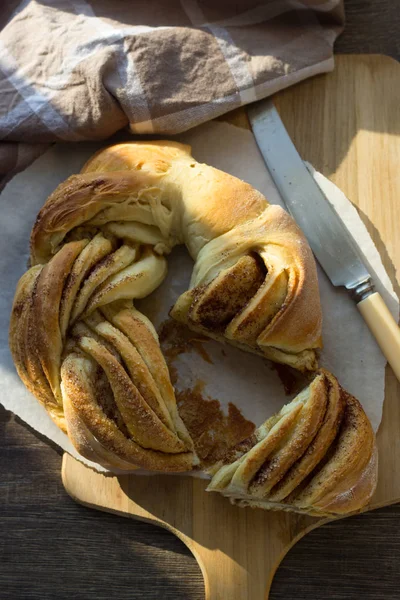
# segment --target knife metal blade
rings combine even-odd
[[[336,212],[310,173],[297,151],[283,124],[278,112],[270,98],[248,106],[248,115],[256,141],[270,173],[289,211],[306,236],[316,257],[334,286],[343,286],[359,294],[358,301],[373,291],[370,275],[360,257],[356,244]]]
[[[359,310],[400,382],[400,329],[379,293],[375,292],[371,277],[361,258],[356,244],[335,210],[311,175],[292,142],[271,100],[268,99],[249,106],[248,114],[255,138],[268,169],[289,211],[305,234],[316,257],[334,286],[344,286],[351,292]]]

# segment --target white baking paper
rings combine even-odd
[[[32,427],[73,455],[77,455],[67,437],[52,422],[45,410],[25,388],[17,376],[8,347],[9,317],[17,281],[26,269],[29,251],[28,245],[31,228],[38,212],[47,197],[61,181],[73,173],[77,173],[88,158],[106,143],[81,143],[55,146],[9,183],[0,196],[1,209],[0,236],[0,399],[5,408],[12,411]],[[319,267],[318,271],[324,320],[323,329],[324,348],[319,363],[333,372],[344,387],[361,401],[376,431],[381,420],[384,395],[385,360],[353,302],[345,290],[334,288]],[[244,416],[258,425],[291,399],[285,393],[277,374],[265,360],[226,345],[222,354],[220,344],[208,340],[204,346],[213,363],[206,362],[196,351],[180,355],[175,363],[179,374],[177,387],[181,389],[194,386],[198,380],[205,382],[204,395],[218,399],[225,410],[230,401],[241,409]],[[264,194],[271,203],[283,204],[263,162],[251,133],[224,123],[209,123],[178,137],[182,141],[191,144],[194,157],[247,181]],[[398,316],[398,301],[389,278],[383,267],[380,257],[355,208],[337,187],[309,166],[310,170],[338,212],[361,248],[375,281],[377,289],[383,296],[396,320]],[[184,248],[177,248],[170,257],[168,277],[159,289],[139,304],[138,308],[150,316],[157,327],[166,318],[169,310],[180,293],[187,289],[193,264]]]

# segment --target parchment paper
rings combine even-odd
[[[67,437],[52,422],[45,410],[25,388],[15,371],[8,347],[9,317],[17,281],[26,269],[29,252],[29,236],[35,217],[47,197],[59,183],[71,174],[77,173],[90,155],[106,144],[102,143],[83,143],[55,146],[7,185],[0,197],[1,208],[0,235],[0,399],[5,408],[12,411],[32,427],[73,455],[78,457]],[[318,266],[319,280],[324,320],[323,331],[324,348],[319,363],[333,372],[343,386],[360,400],[376,431],[381,420],[384,391],[385,360],[353,302],[345,290],[334,288]],[[193,387],[199,379],[205,382],[204,394],[219,400],[224,410],[231,401],[240,409],[245,417],[258,425],[291,399],[285,394],[277,373],[262,359],[224,344],[222,353],[220,344],[209,340],[205,346],[213,364],[203,360],[196,351],[180,355],[175,364],[179,372],[178,387]],[[208,123],[177,138],[192,145],[193,154],[198,161],[205,162],[247,181],[263,193],[271,203],[283,204],[263,162],[251,133],[224,123]],[[398,316],[398,301],[377,251],[355,208],[339,189],[309,166],[315,177],[357,241],[373,274],[377,289],[383,296],[396,320]],[[149,315],[157,327],[166,317],[169,310],[180,293],[187,289],[193,263],[184,248],[177,248],[170,257],[168,277],[157,291],[136,306]]]

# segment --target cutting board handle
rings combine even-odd
[[[65,489],[74,500],[88,507],[148,522],[166,528],[182,540],[192,552],[201,569],[204,580],[206,600],[263,600],[267,598],[275,571],[288,550],[309,531],[322,523],[322,521],[281,512],[275,513],[266,511],[238,508],[230,505],[226,498],[205,491],[206,484],[204,480],[176,476],[107,476],[91,469],[67,454],[63,455],[62,478]]]

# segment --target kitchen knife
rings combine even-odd
[[[334,286],[344,286],[350,292],[366,322],[397,377],[400,381],[400,330],[379,293],[375,292],[371,276],[361,258],[356,244],[338,215],[304,164],[288,134],[271,99],[267,99],[249,106],[248,115],[256,141],[270,173],[289,211],[305,234],[316,257]]]

